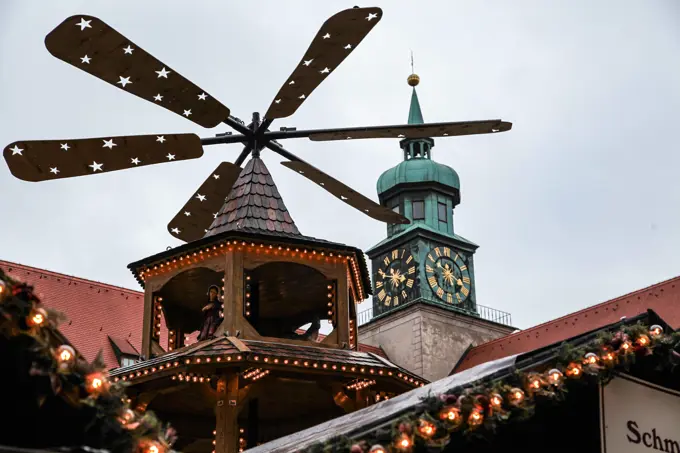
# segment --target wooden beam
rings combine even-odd
[[[225,374],[220,377],[217,384],[216,423],[216,444],[215,453],[237,453],[238,449],[239,429],[238,425],[239,395],[239,374]]]
[[[142,347],[141,354],[147,360],[151,358],[152,346],[151,340],[152,326],[153,296],[152,285],[147,285],[145,289],[143,318],[142,339]]]
[[[341,348],[344,342],[349,348],[349,290],[346,275],[344,274],[337,279],[337,299],[336,303],[337,317],[337,325],[335,330],[337,330],[337,341]]]
[[[237,330],[240,330],[243,307],[243,252],[233,251],[225,253],[224,283],[223,287],[224,317],[221,324],[216,332],[216,336],[221,336],[228,331],[228,336],[235,336]]]

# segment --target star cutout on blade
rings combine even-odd
[[[158,74],[158,78],[165,78],[167,79],[169,74],[172,72],[167,70],[164,66],[160,71],[154,71]]]
[[[325,68],[320,71],[321,74],[326,74],[330,72],[330,69],[327,67],[323,67]]]
[[[300,99],[305,99],[306,96],[303,94],[298,97]]]
[[[329,34],[331,33],[326,33],[323,37],[323,39],[329,39],[331,35]]]
[[[85,64],[89,64],[91,60],[91,58],[87,55],[84,56],[80,58],[82,63]]]
[[[351,44],[347,44],[344,48],[344,49],[349,50],[353,49],[352,48],[352,45]]]
[[[92,162],[94,163],[88,166],[93,169],[91,170],[94,172],[98,171],[102,171],[102,167],[103,165],[102,163],[98,163],[95,161]]]
[[[123,88],[128,84],[132,84],[133,82],[130,81],[130,77],[125,77],[119,76],[120,81],[116,82],[117,84],[121,84]]]
[[[175,155],[169,153],[166,157],[169,161],[171,161],[175,159]]]
[[[59,171],[57,167],[52,167],[54,168],[50,168],[50,172],[56,175],[57,173],[58,175]]]
[[[184,116],[189,117],[192,113],[191,109],[187,110],[184,110],[183,114]]]
[[[376,18],[379,16],[375,13],[369,13],[367,17],[366,16],[366,20],[371,21],[371,20]]]
[[[154,96],[154,100],[158,102],[162,101],[163,97],[160,93]]]
[[[133,54],[131,53],[135,50],[129,45],[125,48],[123,48],[125,54]]]
[[[197,194],[196,198],[200,200],[202,202],[206,200],[206,196],[205,196],[201,194]]]
[[[214,220],[215,219],[218,217],[219,213],[218,211],[217,213],[213,213]]]
[[[138,158],[134,157],[136,158],[132,158],[131,161],[132,164],[137,165],[141,162]]]
[[[202,93],[198,95],[198,100],[206,100],[207,96],[205,93]]]
[[[180,232],[180,230],[176,227],[175,227],[171,229],[172,233],[177,234],[181,233]]]
[[[218,179],[220,178],[220,175],[216,174],[213,174],[212,177],[217,180]]]
[[[188,217],[192,215],[191,214],[189,211],[185,211],[184,214],[184,215]]]
[[[109,139],[111,140],[103,140],[104,143],[102,147],[113,149],[114,146],[116,146],[118,145],[113,142],[113,139]]]
[[[281,99],[276,99],[274,102],[277,104],[279,104],[281,101]]]
[[[18,147],[17,144],[16,146],[15,144],[13,148],[8,148],[12,151],[12,155],[22,155],[23,149]]]
[[[63,143],[61,144],[60,145],[60,149],[66,151],[68,151],[70,149],[70,145],[69,147],[68,143]]]
[[[308,66],[312,63],[314,59],[309,59],[311,60],[305,60],[303,63],[303,65]]]
[[[155,141],[162,143],[164,143],[166,140],[164,136],[157,136],[157,140]]]
[[[83,18],[81,18],[80,22],[75,25],[78,26],[81,28],[81,32],[82,31],[86,28],[92,28],[90,24],[91,22],[91,20],[86,20]]]

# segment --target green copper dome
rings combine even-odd
[[[418,139],[404,139],[399,143],[404,152],[404,161],[383,173],[377,181],[377,190],[379,195],[387,192],[394,187],[401,184],[424,183],[438,183],[457,190],[461,189],[459,177],[455,170],[448,166],[436,162],[431,159],[431,152],[434,142],[431,138],[422,138]],[[420,79],[417,75],[413,74],[408,78],[409,84],[413,87],[409,111],[408,124],[414,125],[425,123],[415,87]]]
[[[460,190],[460,183],[459,176],[455,170],[446,165],[438,163],[430,159],[422,158],[414,158],[402,162],[396,166],[385,171],[379,178],[377,184],[377,188],[378,194],[382,194],[394,187],[400,184],[419,183],[425,183],[430,182],[437,183]]]

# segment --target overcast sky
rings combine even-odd
[[[368,6],[381,6],[385,16],[353,54],[313,94],[293,117],[275,123],[275,127],[321,128],[401,123],[407,119],[410,90],[406,83],[411,48],[422,84],[417,88],[426,122],[502,119],[515,124],[508,134],[437,139],[433,157],[459,171],[463,201],[454,213],[455,232],[480,245],[475,257],[478,303],[511,312],[516,326],[525,328],[680,274],[680,141],[677,136],[680,107],[680,4],[677,0],[479,1],[421,1],[380,1]],[[77,138],[135,134],[195,132],[204,137],[228,130],[225,125],[208,131],[150,103],[126,94],[52,57],[44,47],[44,36],[66,17],[78,13],[97,16],[232,108],[232,113],[247,120],[255,109],[263,113],[327,17],[355,3],[336,1],[268,1],[248,2],[156,0],[80,1],[0,0],[0,147],[15,140]],[[237,158],[240,145],[207,146],[202,159],[55,182],[29,183],[13,178],[3,161],[0,166],[1,213],[0,256],[4,259],[139,290],[125,265],[180,243],[166,232],[167,223],[219,162]],[[301,233],[368,249],[385,237],[385,226],[354,210],[279,164],[279,156],[266,151],[263,156]],[[301,139],[284,143],[289,150],[375,200],[378,176],[403,158],[396,139],[319,144]]]

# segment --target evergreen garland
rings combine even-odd
[[[3,390],[2,405],[6,415],[0,425],[0,445],[24,448],[104,449],[113,452],[164,453],[170,449],[175,437],[174,429],[160,423],[151,412],[140,413],[131,409],[122,383],[111,383],[100,355],[91,365],[79,356],[57,329],[57,323],[62,317],[58,313],[45,309],[31,286],[13,280],[0,269],[0,359],[3,365],[0,374],[0,386]]]
[[[344,436],[336,437],[304,449],[297,453],[414,453],[439,451],[450,443],[456,444],[479,438],[491,438],[501,424],[526,420],[533,416],[537,402],[549,401],[558,403],[568,397],[568,389],[578,385],[607,384],[617,372],[628,371],[642,357],[651,358],[659,371],[673,371],[680,363],[680,335],[676,333],[665,334],[659,325],[647,326],[639,324],[621,327],[618,331],[602,333],[594,340],[584,345],[576,346],[566,342],[549,366],[543,365],[532,371],[518,371],[500,380],[479,382],[470,387],[453,389],[442,394],[423,399],[411,412],[388,425],[377,428],[356,438]]]

